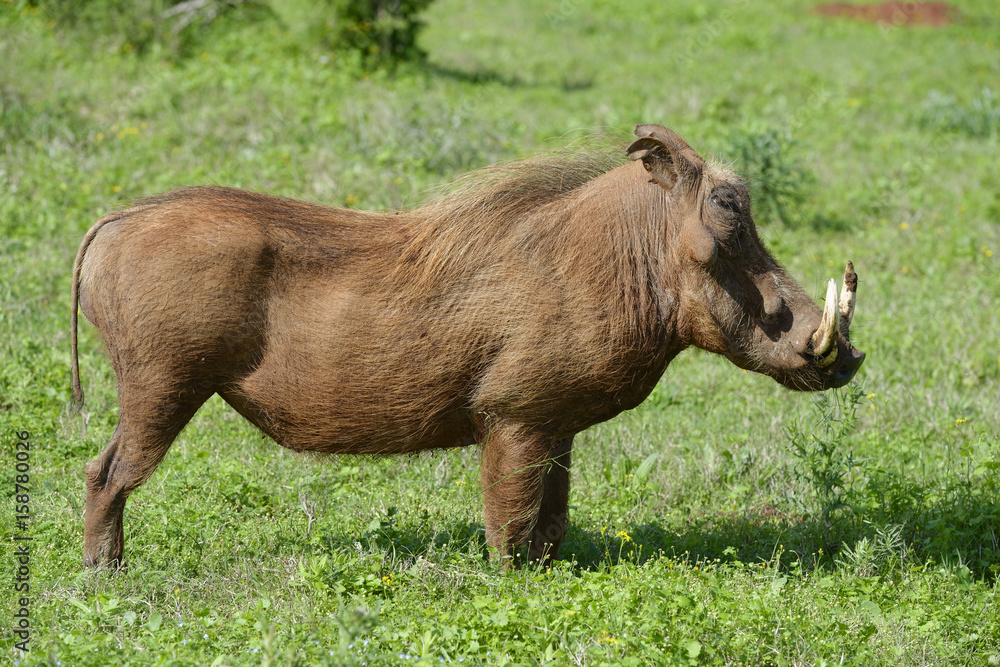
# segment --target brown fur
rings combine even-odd
[[[365,214],[224,188],[187,188],[152,198],[97,222],[81,244],[73,274],[73,366],[75,398],[81,403],[76,344],[76,303],[102,334],[118,379],[121,419],[104,453],[87,466],[85,563],[119,562],[123,554],[122,513],[127,496],[151,475],[180,430],[214,392],[282,446],[319,453],[385,454],[481,443],[487,540],[503,558],[528,541],[530,558],[554,557],[565,534],[572,438],[577,432],[641,403],[673,357],[691,344],[725,355],[739,366],[766,373],[792,388],[817,390],[845,383],[863,357],[841,339],[842,362],[821,371],[807,348],[821,311],[766,253],[753,229],[746,189],[730,172],[706,163],[668,129],[644,125],[626,163],[602,153],[534,160],[486,169],[462,180],[449,194],[415,211]],[[728,209],[711,198],[722,192]]]

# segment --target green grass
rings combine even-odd
[[[428,63],[366,73],[356,58],[287,28],[263,3],[246,3],[177,40],[153,24],[140,47],[114,25],[66,24],[21,3],[0,2],[0,403],[5,556],[0,646],[21,665],[526,664],[995,664],[1000,658],[1000,616],[995,588],[1000,565],[1000,193],[996,183],[1000,42],[996,9],[985,0],[955,2],[965,18],[948,28],[892,29],[813,16],[806,2],[744,3],[471,2],[439,0],[425,13]],[[116,424],[115,380],[92,327],[81,326],[81,363],[87,403],[82,417],[69,414],[69,275],[78,243],[93,220],[134,198],[179,186],[216,182],[361,209],[410,206],[466,170],[559,147],[601,130],[626,138],[637,122],[665,123],[701,152],[730,160],[757,177],[758,225],[774,252],[812,295],[851,258],[862,279],[852,338],[869,355],[856,384],[824,398],[792,393],[697,350],[682,354],[644,405],[577,437],[566,561],[505,573],[485,559],[476,449],[398,458],[317,460],[280,449],[214,398],[183,432],[152,479],[130,499],[124,518],[129,569],[114,576],[82,570],[83,466],[103,449]],[[17,653],[12,633],[16,431],[31,431],[31,652]]]

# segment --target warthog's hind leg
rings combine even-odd
[[[119,381],[119,390],[122,409],[118,425],[112,438],[102,454],[86,466],[85,545],[83,562],[85,566],[109,565],[119,568],[123,563],[124,540],[123,529],[123,513],[128,495],[149,478],[163,458],[174,439],[212,392],[201,392],[181,398],[176,391],[137,392],[132,385]]]

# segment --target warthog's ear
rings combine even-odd
[[[632,160],[641,159],[645,168],[663,188],[672,189],[679,183],[683,185],[696,182],[700,170],[699,163],[703,161],[684,140],[670,130],[662,126],[653,124],[636,125],[635,134],[639,138],[627,148],[627,154]]]

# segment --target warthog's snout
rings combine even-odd
[[[841,350],[840,356],[837,362],[831,367],[832,375],[828,385],[831,389],[843,386],[851,381],[863,363],[866,355],[862,352],[857,350],[851,346],[844,346]]]

